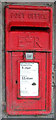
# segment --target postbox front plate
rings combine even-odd
[[[22,115],[29,114],[29,115],[33,115],[33,114],[44,114],[44,113],[49,113],[51,109],[51,96],[50,96],[51,88],[50,88],[50,85],[51,85],[51,70],[50,69],[51,69],[51,54],[50,53],[48,54],[48,53],[34,53],[34,59],[29,61],[29,60],[26,60],[26,58],[25,59],[23,59],[23,52],[19,53],[19,52],[12,52],[12,53],[9,53],[10,54],[6,53],[7,60],[6,60],[6,67],[7,69],[6,69],[6,78],[7,78],[7,82],[6,82],[6,85],[7,87],[6,87],[6,93],[7,93],[7,111],[9,114],[16,114],[17,115],[18,114],[18,115],[21,115],[22,114]],[[32,84],[33,81],[35,83],[35,82],[38,82],[36,84],[38,84],[38,85],[36,85],[37,87],[36,87],[37,88],[37,93],[36,90],[32,92],[36,92],[35,94],[37,94],[34,96],[34,93],[32,93],[33,95],[31,95],[31,91],[30,91],[30,94],[28,93],[27,92],[29,92],[29,90],[25,90],[25,87],[26,87],[26,89],[27,89],[27,86],[25,86],[23,85],[24,84],[24,82],[22,83],[22,81],[20,81],[20,79],[23,80],[20,78],[20,76],[22,73],[19,73],[23,71],[20,71],[22,68],[20,68],[20,66],[23,67],[21,65],[25,63],[25,64],[28,64],[29,63],[30,65],[32,64],[35,63],[35,64],[38,64],[36,65],[36,71],[35,72],[37,71],[37,76],[36,76],[37,78],[36,79],[37,81],[34,80],[34,81],[31,80],[31,84]],[[34,85],[30,85],[30,83],[27,83],[27,80],[28,80],[28,82],[29,82],[29,79],[26,78],[25,80],[26,84],[28,84],[28,89],[30,89],[30,87],[33,89]],[[27,75],[29,75],[29,73],[28,74],[25,73],[25,74],[23,73],[23,76],[21,76],[22,77],[24,76],[24,77],[26,76],[27,77]],[[24,87],[22,90],[24,90],[21,92],[21,88]],[[19,85],[22,84],[22,86]],[[48,63],[47,61],[49,61]],[[30,76],[28,76],[29,78]],[[8,93],[8,91],[10,92]],[[35,70],[35,69],[32,69]],[[10,63],[8,64],[8,63]],[[46,77],[46,76],[48,76]],[[25,92],[23,93],[23,92]],[[24,75],[25,75],[25,76]],[[21,83],[20,82],[21,82]],[[49,85],[50,84],[50,85]],[[33,87],[32,87],[33,86]],[[26,92],[26,93],[25,93]]]

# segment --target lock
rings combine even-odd
[[[26,59],[33,59],[33,53],[26,53]]]

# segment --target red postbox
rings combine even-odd
[[[6,31],[5,35],[6,41],[5,43],[6,47],[6,101],[7,105],[6,110],[7,108],[7,113],[11,115],[32,115],[45,114],[49,114],[51,111],[51,85],[52,79],[51,81],[52,75],[52,10],[50,7],[24,6],[8,5],[10,6],[6,6],[5,15]]]

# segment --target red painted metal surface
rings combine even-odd
[[[11,115],[32,115],[45,114],[49,114],[51,111],[51,87],[52,63],[52,9],[49,7],[45,7],[27,6],[22,6],[8,5],[10,6],[6,6],[5,14],[6,16],[5,20],[6,28],[5,38],[6,38],[6,75],[6,97],[7,105],[6,110],[7,108],[7,113]],[[20,63],[22,62],[31,62],[38,63],[39,65],[39,84],[38,89],[39,93],[38,96],[20,96]],[[33,53],[33,59],[31,59],[27,60],[26,57],[25,58],[27,52],[30,53],[30,52]]]

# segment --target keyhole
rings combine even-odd
[[[18,83],[16,79],[16,85]]]

